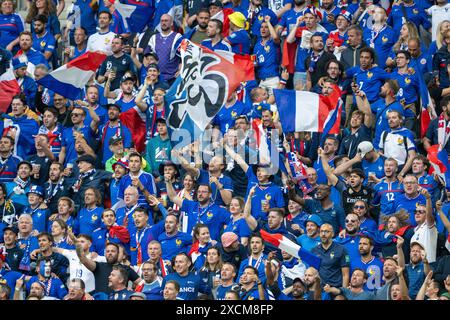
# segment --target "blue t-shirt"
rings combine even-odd
[[[298,244],[304,249],[310,251],[315,247],[321,243],[320,236],[318,236],[315,238],[311,238],[305,234],[302,235],[297,238],[297,240]]]
[[[323,223],[328,223],[332,225],[335,233],[337,235],[340,229],[345,227],[345,214],[343,209],[335,204],[331,208],[324,210],[324,209],[319,201],[314,199],[306,199],[305,201],[304,210],[310,214],[317,214],[321,218]]]
[[[393,182],[388,182],[384,179],[378,183],[373,188],[375,192],[372,202],[372,206],[380,206],[380,214],[384,214],[386,215],[392,213],[391,206],[394,204],[395,198],[399,196],[403,191],[402,186],[401,188],[401,183],[397,180]]]
[[[279,45],[275,44],[272,39],[269,39],[264,45],[261,40],[256,43],[252,54],[256,55],[256,59],[257,63],[256,68],[256,74],[258,78],[262,80],[273,77],[277,77],[279,75],[280,57],[280,49]]]
[[[209,49],[214,51],[219,50],[228,51],[232,51],[231,45],[222,40],[221,40],[215,44],[212,43],[212,39],[206,39],[201,42],[201,45]]]
[[[15,13],[10,14],[0,14],[0,47],[6,48],[11,42],[15,40],[24,29],[24,24],[23,20],[20,15]],[[14,48],[18,48],[17,44]]]
[[[69,163],[74,163],[78,156],[75,149],[75,140],[73,134],[74,131],[78,131],[82,133],[83,136],[86,140],[89,145],[92,145],[94,138],[94,133],[90,126],[85,126],[77,129],[73,127],[68,128],[64,129],[61,139],[61,145],[66,148],[66,154],[64,162],[65,167]]]
[[[427,30],[431,28],[431,24],[425,11],[418,3],[414,3],[408,6],[404,4],[398,5],[393,5],[387,21],[388,24],[392,26],[394,31],[396,35],[400,35],[400,31],[403,24],[407,21],[414,23],[419,30],[420,24]],[[403,12],[405,11],[406,17]],[[421,2],[420,0],[415,2]]]
[[[367,45],[373,48],[376,52],[376,56],[379,68],[385,68],[387,59],[389,55],[391,49],[393,45],[394,45],[398,38],[396,34],[392,28],[386,25],[382,30],[378,32],[374,32],[373,30],[366,28],[363,33],[363,39]]]
[[[33,34],[33,40],[32,38],[33,43],[32,47],[36,50],[41,52],[43,54],[46,52],[50,52],[53,54],[55,51],[55,42],[56,42],[54,37],[51,33],[47,32],[41,37],[39,37],[35,34]],[[50,56],[49,61],[51,58]]]
[[[375,134],[373,142],[375,149],[378,149],[379,144],[381,137],[382,131],[388,131],[390,128],[388,123],[387,114],[392,111],[396,111],[400,112],[403,117],[404,115],[404,110],[402,105],[397,101],[387,105],[383,99],[380,99],[371,105],[372,112],[376,114],[375,122],[376,122],[375,130]]]
[[[32,216],[33,224],[33,230],[38,230],[38,232],[45,232],[47,231],[47,227],[48,219],[50,215],[50,211],[47,209],[38,209],[40,208],[33,209],[30,207],[26,207],[23,213],[26,213],[31,215]]]
[[[361,69],[358,65],[347,70],[346,69],[346,74],[347,78],[351,78],[356,77],[356,82],[360,90],[362,90],[366,95],[370,103],[374,102],[380,98],[379,93],[381,88],[384,83],[384,80],[392,78],[392,76],[378,66],[365,70]]]
[[[426,205],[426,200],[425,196],[419,193],[416,197],[412,198],[410,198],[405,194],[404,193],[399,195],[399,196],[395,198],[392,208],[391,213],[394,213],[402,209],[406,210],[409,214],[410,215],[409,217],[410,221],[409,222],[412,226],[416,226],[416,223],[414,217],[416,208],[418,204]]]
[[[326,250],[320,245],[312,249],[312,253],[321,258],[321,263],[319,271],[320,278],[322,282],[334,287],[342,287],[342,272],[341,268],[346,267],[350,267],[350,260],[345,247],[333,241],[330,247]]]
[[[210,184],[211,187],[212,189],[211,201],[217,205],[225,205],[221,196],[220,191],[215,183],[210,183],[210,175],[208,171],[201,169],[200,172],[199,176],[197,179],[198,184]],[[233,192],[233,187],[231,178],[222,174],[219,178],[218,181],[223,185],[223,189],[228,191]]]
[[[168,236],[165,232],[159,235],[158,240],[161,244],[162,252],[162,256],[163,260],[170,260],[178,254],[178,253],[183,252],[187,253],[192,242],[192,238],[189,234],[182,232],[178,232],[174,235]]]
[[[44,286],[44,295],[47,296],[53,297],[61,300],[66,296],[68,292],[65,286],[62,281],[58,278],[50,278],[50,279],[42,282]],[[40,282],[38,276],[32,276],[30,280],[27,282],[25,287],[27,292],[27,294],[29,294],[31,287],[31,285],[35,282]]]
[[[232,216],[231,218],[230,216],[229,221],[223,231],[224,233],[227,232],[232,232],[234,233],[238,236],[239,242],[243,236],[248,238],[251,234],[251,231],[249,227],[244,218],[241,218],[235,221],[233,221]]]
[[[330,23],[327,18],[328,17],[328,13],[324,10],[322,10],[322,13],[323,17],[321,22],[319,23],[329,32],[330,32],[336,29],[336,22]],[[332,15],[334,15],[336,21],[336,19],[338,14],[340,13],[342,9],[339,7],[335,6],[331,12]]]
[[[423,81],[418,77],[417,73],[411,74],[407,73],[403,74],[398,73],[397,68],[392,74],[393,78],[399,83],[400,89],[397,94],[397,100],[406,104],[410,104],[416,102],[418,98],[420,91],[420,81]],[[414,117],[414,114],[411,115]]]
[[[183,300],[196,300],[199,292],[206,291],[203,283],[201,280],[199,275],[191,271],[187,276],[181,276],[175,272],[171,273],[164,278],[162,283],[161,288],[164,288],[167,281],[174,280],[178,282],[180,286],[180,289],[177,297]]]
[[[241,29],[231,34],[226,38],[230,43],[232,48],[232,52],[236,53],[237,54],[250,54],[250,37],[247,31],[243,29]]]
[[[154,178],[150,173],[140,172],[139,179],[143,186],[149,193],[154,195],[157,191],[155,183]],[[132,180],[129,174],[126,174],[120,181],[118,196],[119,199],[124,199],[124,194],[125,190],[128,186],[132,185]],[[139,206],[149,209],[149,215],[150,217],[153,211],[147,202],[144,194],[138,189],[139,195],[138,202]]]
[[[231,106],[227,107],[223,106],[215,116],[213,120],[213,124],[219,126],[221,133],[225,134],[229,129],[234,127],[237,117],[242,115],[246,115],[249,111],[247,107],[243,102],[238,100]]]
[[[101,227],[102,221],[101,221],[104,208],[100,207],[95,207],[94,209],[82,208],[78,213],[75,224],[74,233],[77,234],[86,234],[90,236],[96,229]]]

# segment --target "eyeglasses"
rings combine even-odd
[[[354,205],[354,209],[365,209],[365,206],[363,205]]]
[[[419,214],[417,213],[422,214],[426,214],[426,210],[415,210],[415,214]]]

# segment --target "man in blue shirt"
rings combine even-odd
[[[249,110],[245,104],[237,99],[236,92],[233,92],[223,107],[219,111],[214,118],[212,124],[220,130],[223,135],[228,132],[228,130],[233,128],[236,120],[239,116],[247,114]]]
[[[333,226],[327,223],[326,223],[321,226],[320,232],[321,244],[310,251],[322,260],[321,261],[319,272],[322,282],[334,287],[342,287],[347,288],[349,284],[350,272],[349,274],[350,260],[346,250],[342,245],[336,243],[332,240],[334,236]]]
[[[273,11],[266,7],[262,5],[264,0],[250,0],[250,4],[247,10],[241,7],[237,10],[242,12],[245,17],[247,17],[249,22],[251,26],[251,32],[252,36],[258,39],[261,37],[260,30],[262,24],[268,16],[272,25],[274,26],[278,23],[277,15]]]
[[[170,261],[177,255],[175,254],[182,252],[187,253],[191,244],[192,244],[192,239],[190,235],[184,232],[178,231],[178,220],[176,216],[172,215],[168,215],[165,219],[164,226],[165,232],[160,234],[157,240],[161,243],[162,251],[162,259]]]
[[[261,281],[258,277],[258,273],[256,269],[251,266],[247,266],[244,270],[239,282],[241,286],[240,296],[241,300],[267,300],[268,296],[266,290],[265,290]],[[264,297],[260,297],[259,290],[261,286],[264,293]]]
[[[400,30],[402,26],[406,21],[410,21],[416,25],[418,30],[421,24],[425,30],[431,29],[431,23],[423,7],[418,4],[416,4],[414,0],[403,0],[402,3],[393,5],[387,23],[392,26],[396,35],[400,35]]]
[[[18,165],[21,161],[21,159],[14,155],[12,152],[14,148],[14,139],[9,136],[4,136],[0,138],[0,182],[12,182],[17,175],[17,171]]]
[[[33,23],[34,30],[33,39],[33,48],[38,51],[42,53],[47,60],[47,61],[51,61],[52,56],[55,52],[55,38],[50,32],[46,30],[47,18],[43,15],[39,15],[34,18]]]
[[[322,0],[321,3],[321,7],[323,15],[322,22],[321,20],[321,25],[329,32],[330,32],[336,29],[336,19],[338,15],[341,11],[342,10],[341,8],[336,6],[335,3],[337,1],[331,0]]]
[[[161,287],[164,288],[166,283],[170,280],[174,280],[179,283],[180,288],[178,296],[182,300],[196,300],[199,292],[207,294],[211,293],[211,289],[202,282],[199,276],[195,273],[189,271],[192,264],[190,257],[185,253],[178,253],[175,257],[173,265],[174,273],[171,273],[164,278]]]
[[[322,165],[323,158],[327,159],[329,166],[333,168],[335,167],[334,160],[335,157],[339,148],[339,142],[334,136],[330,136],[325,139],[322,153],[322,157],[318,157],[317,161],[313,165],[314,169],[316,169],[317,175],[317,184],[323,184],[328,182],[325,172]]]
[[[297,238],[298,244],[304,249],[310,251],[315,247],[320,244],[320,239],[319,232],[322,222],[318,215],[310,214],[306,221],[306,232]]]
[[[208,39],[203,40],[200,44],[211,50],[216,51],[214,50],[232,51],[231,47],[229,43],[224,41],[222,37],[223,25],[222,21],[215,19],[211,19],[208,23],[206,32]]]
[[[248,23],[244,15],[240,12],[234,12],[228,16],[230,23],[230,35],[223,40],[229,43],[232,48],[232,52],[239,54],[250,54],[250,50],[251,40],[247,30],[248,28]]]
[[[119,265],[112,266],[112,270],[108,278],[108,287],[113,291],[109,295],[108,300],[129,300],[130,295],[134,292],[127,290],[128,280],[128,273],[123,267]]]
[[[412,168],[412,173],[417,177],[418,181],[420,187],[427,189],[430,194],[432,198],[433,202],[439,200],[440,194],[440,189],[438,184],[434,177],[434,176],[427,174],[428,170],[429,170],[430,164],[429,160],[423,155],[419,154],[413,159]]]
[[[290,33],[291,29],[296,27],[295,26],[298,18],[303,15],[307,6],[306,0],[293,0],[293,8],[287,11],[282,15],[280,20],[276,27],[277,35],[284,36]]]
[[[210,233],[211,239],[218,241],[221,232],[226,224],[228,223],[230,216],[229,212],[224,208],[211,201],[211,187],[208,185],[202,184],[198,186],[197,193],[197,201],[182,199],[178,196],[173,187],[170,174],[165,174],[164,179],[166,183],[167,192],[170,199],[173,203],[180,207],[181,211],[185,212],[188,218],[187,234],[191,234],[195,225],[198,223],[202,223],[208,226]]]

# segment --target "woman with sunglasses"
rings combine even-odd
[[[377,224],[374,219],[370,216],[369,209],[367,202],[360,200],[358,200],[354,203],[353,208],[353,213],[357,214],[359,216],[361,229],[365,229],[367,230],[376,232],[378,228]]]

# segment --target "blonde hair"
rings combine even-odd
[[[441,32],[442,25],[445,23],[450,23],[450,21],[448,20],[442,20],[438,25],[436,32],[436,42],[437,50],[439,50],[443,45],[444,40],[445,32]]]
[[[402,39],[400,36],[398,40],[394,45],[393,48],[394,52],[396,52],[400,50],[400,46],[404,43],[407,43],[409,39],[414,38],[419,38],[419,35],[418,30],[414,23],[408,21],[403,25],[406,25],[408,31],[408,35],[406,39]]]

